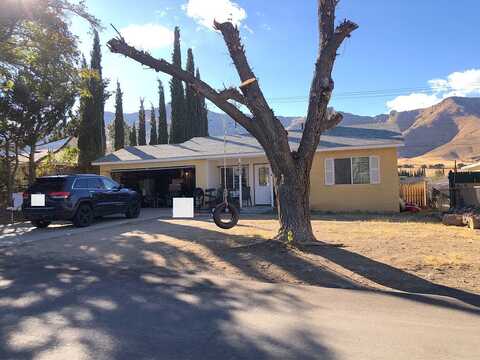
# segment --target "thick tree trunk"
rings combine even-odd
[[[5,157],[4,162],[5,160],[5,180],[7,191],[7,197],[8,205],[9,207],[11,202],[12,188],[12,181],[10,151],[10,142],[7,140],[5,144]]]
[[[295,243],[299,244],[312,242],[316,240],[312,230],[310,213],[309,196],[310,183],[309,180],[309,175],[287,173],[279,176],[274,175],[274,181],[280,227],[276,238],[284,242],[291,244]]]
[[[33,183],[35,181],[36,175],[36,168],[35,157],[36,145],[34,141],[30,146],[29,160],[29,164],[28,181],[29,185]]]

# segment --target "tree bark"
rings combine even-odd
[[[214,21],[214,26],[222,35],[241,82],[239,89],[231,88],[216,92],[212,87],[181,68],[162,59],[155,59],[149,54],[129,46],[121,35],[108,41],[107,45],[113,53],[122,54],[156,71],[161,71],[187,83],[222,110],[254,136],[263,148],[272,168],[277,199],[280,228],[277,239],[293,243],[307,243],[315,240],[310,221],[309,193],[310,189],[310,171],[319,142],[321,133],[337,125],[343,119],[340,114],[328,111],[328,105],[334,85],[331,75],[338,48],[342,43],[357,27],[355,23],[345,20],[335,27],[335,10],[339,0],[318,0],[319,50],[309,94],[309,103],[305,127],[298,150],[291,149],[288,139],[288,133],[269,106],[253,71],[248,62],[238,29],[230,22],[218,23]],[[249,110],[250,114],[245,113],[233,105],[230,100],[241,103]]]
[[[30,186],[35,181],[36,175],[36,168],[35,157],[36,145],[35,141],[30,145],[29,159],[29,163],[28,182]]]
[[[308,174],[292,172],[278,175],[274,173],[273,177],[277,202],[277,208],[280,227],[276,238],[287,243],[309,243],[316,240],[312,230],[310,213],[309,198],[309,193],[310,183]]]
[[[6,139],[5,144],[5,157],[4,161],[5,161],[4,165],[5,173],[5,180],[7,191],[7,197],[8,205],[9,207],[11,202],[12,188],[12,178],[10,151],[10,141]]]

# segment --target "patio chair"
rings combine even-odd
[[[204,194],[204,201],[205,205],[209,208],[214,208],[217,204],[217,197],[218,197],[217,193],[217,189],[211,188],[207,188],[209,189],[205,189]]]
[[[204,202],[205,196],[203,189],[199,188],[196,188],[193,193],[195,208],[200,209],[204,206]]]
[[[245,206],[252,206],[251,193],[251,189],[249,186],[246,186],[242,187],[242,204]]]

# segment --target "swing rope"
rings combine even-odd
[[[223,120],[224,135],[223,142],[223,173],[224,179],[223,200],[224,204],[228,204],[228,197],[227,180],[227,176],[226,155],[226,143],[227,129],[225,119],[224,117]]]

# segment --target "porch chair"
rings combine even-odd
[[[194,192],[193,193],[195,208],[200,209],[204,206],[204,202],[205,196],[203,189],[199,188],[195,188]]]
[[[242,203],[244,206],[248,206],[251,207],[252,205],[251,194],[251,190],[250,186],[246,186],[242,187]]]

